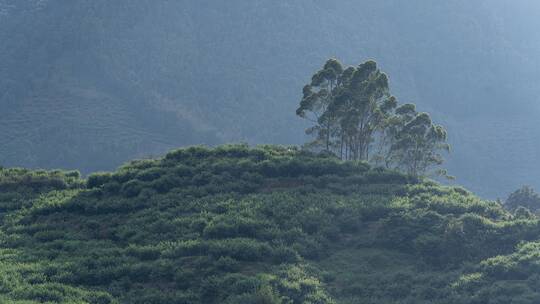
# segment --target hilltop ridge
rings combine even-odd
[[[162,158],[132,161],[113,172],[93,174],[84,180],[75,172],[4,169],[0,170],[0,299],[4,303],[128,303],[132,304],[207,303],[474,303],[537,303],[540,299],[537,271],[540,253],[538,219],[531,214],[512,215],[495,202],[481,200],[463,188],[442,186],[432,181],[415,178],[396,172],[373,168],[362,162],[341,161],[332,157],[305,152],[293,147],[228,145],[215,148],[194,147],[172,151]]]

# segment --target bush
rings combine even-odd
[[[137,180],[131,180],[123,185],[121,189],[121,192],[124,196],[129,197],[134,197],[138,195],[142,190],[144,185],[139,181]]]
[[[107,173],[101,172],[103,173],[95,173],[88,176],[87,183],[87,188],[91,189],[100,187],[108,183],[112,180],[112,175],[111,173]]]

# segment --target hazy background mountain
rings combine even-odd
[[[458,176],[458,182],[487,197],[503,196],[523,183],[540,187],[540,163],[536,152],[540,150],[539,106],[540,80],[540,5],[537,1],[467,0],[445,1],[378,1],[261,1],[51,0],[0,0],[0,164],[7,166],[79,168],[84,172],[111,169],[131,158],[159,154],[173,147],[200,143],[211,144],[233,141],[294,144],[304,142],[303,122],[294,115],[303,85],[312,73],[329,57],[337,57],[347,64],[356,64],[373,57],[390,76],[393,92],[403,102],[414,102],[448,127],[454,150],[447,163],[451,173]]]

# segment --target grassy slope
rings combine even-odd
[[[4,303],[292,303],[537,303],[540,299],[540,276],[536,274],[540,258],[540,244],[534,242],[539,234],[538,219],[516,219],[495,203],[483,201],[462,189],[445,187],[426,181],[420,181],[394,172],[372,169],[361,163],[347,163],[286,148],[266,147],[223,146],[215,149],[193,148],[174,151],[161,159],[131,162],[113,173],[96,174],[83,181],[75,173],[2,170],[0,176],[0,208],[2,215],[0,241],[0,300]]]

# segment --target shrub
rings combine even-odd
[[[102,173],[95,173],[88,176],[87,183],[87,188],[91,189],[100,187],[108,183],[112,180],[112,174],[110,173],[100,172]]]
[[[131,180],[123,185],[121,189],[122,194],[126,196],[127,197],[134,197],[138,195],[141,191],[143,189],[143,185],[140,181],[136,180]]]

